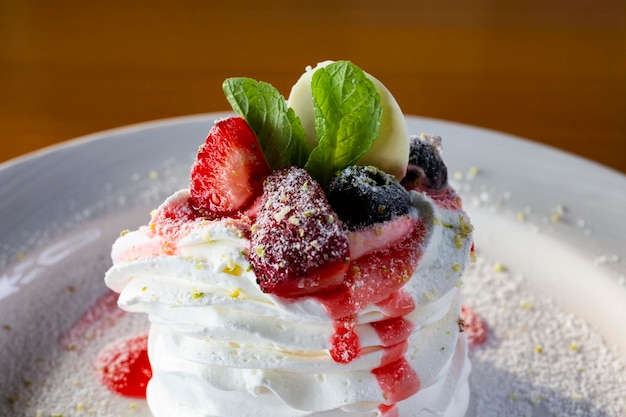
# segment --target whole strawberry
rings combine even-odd
[[[267,163],[254,133],[243,119],[239,117],[231,117],[217,121],[210,131],[205,142],[200,148],[191,170],[190,187],[190,194],[194,206],[202,215],[215,218],[232,214],[246,207],[257,196],[261,194],[264,179],[272,171]]]
[[[250,260],[259,285],[262,291],[285,297],[294,297],[330,289],[340,285],[349,264],[349,249],[348,238],[343,232],[339,219],[330,206],[319,184],[302,168],[290,167],[276,171],[267,178],[256,222],[252,229],[250,255]]]

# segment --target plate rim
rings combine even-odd
[[[70,151],[78,146],[86,146],[95,141],[105,141],[110,138],[145,130],[208,121],[231,114],[231,112],[214,112],[160,119],[133,124],[101,131],[78,137],[31,152],[0,164],[0,181],[9,171],[20,170],[22,166],[27,167],[41,158],[46,158],[55,154]],[[557,155],[570,161],[573,165],[587,167],[597,172],[599,177],[610,176],[617,179],[619,183],[626,183],[626,175],[596,162],[560,149],[528,139],[498,131],[457,122],[419,116],[406,115],[407,120],[415,124],[424,123],[434,126],[440,125],[469,132],[476,135],[486,135],[495,140],[504,140],[504,147],[511,141],[522,145],[527,149],[531,149],[535,152],[548,153],[548,156]],[[0,269],[0,275],[4,272]]]
[[[126,134],[147,129],[163,127],[214,118],[216,119],[233,115],[233,111],[219,111],[168,117],[144,121],[98,131],[58,142],[14,157],[0,163],[0,177],[8,170],[23,163],[28,162],[59,152],[94,141],[106,140],[108,137]],[[600,169],[624,178],[626,181],[626,174],[618,170],[591,159],[554,146],[537,141],[533,139],[485,127],[450,120],[410,114],[405,115],[406,120],[427,121],[433,123],[440,123],[451,126],[499,136],[514,141],[519,141],[549,152],[555,152],[583,163],[590,164],[596,169]]]

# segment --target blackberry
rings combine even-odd
[[[326,187],[325,192],[330,205],[344,223],[344,227],[350,230],[354,230],[366,227],[373,224],[389,220],[395,216],[407,214],[409,210],[410,200],[408,193],[393,176],[373,166],[350,166],[337,173]]]
[[[410,142],[409,163],[407,169],[406,175],[401,182],[406,188],[416,188],[438,190],[445,188],[447,184],[447,168],[442,159],[436,144],[441,138],[428,135],[410,136]]]

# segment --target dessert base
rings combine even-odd
[[[148,404],[154,417],[164,417],[174,415],[185,417],[252,417],[262,416],[287,417],[386,417],[427,417],[435,415],[446,417],[465,417],[470,395],[468,379],[471,367],[468,357],[468,345],[465,335],[461,334],[457,342],[454,354],[445,368],[447,374],[431,386],[424,387],[412,397],[399,402],[392,408],[388,410],[374,402],[363,402],[330,410],[298,410],[282,403],[273,392],[263,389],[253,392],[231,391],[220,391],[209,387],[195,376],[184,374],[184,368],[178,373],[155,374],[148,386]],[[175,391],[170,387],[179,387]],[[206,390],[212,390],[209,395]]]

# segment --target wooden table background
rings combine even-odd
[[[249,76],[272,83],[285,95],[306,66],[327,59],[349,59],[380,79],[394,93],[404,112],[476,125],[511,133],[566,150],[626,173],[626,1],[517,1],[483,0],[458,2],[393,0],[381,1],[236,1],[66,1],[0,0],[0,162],[42,147],[96,131],[161,118],[229,109],[220,85],[227,76]]]

